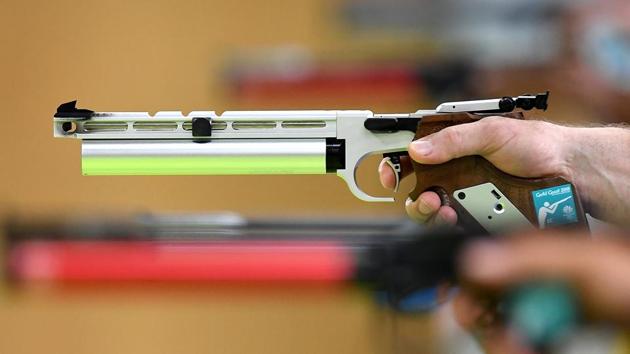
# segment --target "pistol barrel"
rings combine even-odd
[[[278,140],[253,139],[249,140],[219,140],[208,143],[199,143],[191,141],[165,140],[84,140],[82,146],[82,171],[84,175],[221,175],[244,174],[323,174],[327,172],[327,145],[325,139],[292,139]]]

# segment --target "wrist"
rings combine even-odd
[[[606,170],[611,168],[610,165],[611,161],[602,161],[607,159],[604,155],[611,152],[609,142],[619,140],[617,128],[601,127],[597,128],[593,127],[563,127],[563,155],[564,166],[561,176],[567,180],[573,183],[576,189],[587,209],[592,209],[593,205],[593,197],[602,193],[597,189],[609,182],[607,177]]]
[[[564,126],[560,126],[561,142],[561,157],[560,176],[573,184],[581,198],[584,204],[589,204],[589,196],[588,185],[584,179],[584,175],[589,175],[590,161],[587,144],[583,144],[592,138],[593,128],[574,127]]]
[[[559,132],[561,144],[560,151],[560,158],[559,175],[563,178],[575,184],[580,174],[581,153],[579,141],[581,141],[585,132],[582,131],[582,128],[565,126],[559,126]]]
[[[627,216],[630,211],[630,195],[627,186],[627,177],[630,172],[630,165],[627,159],[627,153],[630,149],[630,130],[619,127],[560,127],[558,136],[561,166],[558,170],[561,177],[573,183],[587,212],[596,217],[622,225],[628,223]]]

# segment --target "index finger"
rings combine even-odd
[[[378,168],[379,176],[380,181],[383,187],[392,190],[395,188],[396,180],[395,172],[386,163],[386,158],[381,160]],[[409,156],[400,156],[401,173],[400,180],[407,176],[411,174],[413,171],[412,165]]]

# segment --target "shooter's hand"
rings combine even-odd
[[[571,181],[571,176],[566,159],[564,127],[541,121],[527,121],[498,117],[488,117],[473,123],[463,124],[450,127],[411,143],[409,147],[409,154],[412,159],[423,164],[440,164],[455,158],[472,155],[480,155],[505,172],[520,177],[534,177],[559,176]],[[455,211],[450,207],[441,205],[439,196],[433,192],[423,192],[416,201],[406,200],[406,211],[410,217],[421,222],[436,223],[454,223],[458,220]],[[382,161],[379,167],[380,181],[385,188],[393,189],[395,182],[394,172]],[[413,169],[409,158],[401,158],[402,178],[412,173]]]
[[[536,233],[491,242],[487,241],[469,246],[463,254],[460,265],[463,276],[469,284],[488,289],[502,290],[525,282],[541,280],[550,280],[561,281],[570,285],[576,291],[586,317],[591,319],[630,325],[630,242],[626,239],[609,235],[598,235],[594,237],[573,234],[559,235]]]

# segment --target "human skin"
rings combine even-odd
[[[468,155],[481,155],[504,172],[521,177],[559,176],[573,183],[587,211],[592,215],[623,227],[629,225],[630,205],[630,130],[618,127],[604,127],[590,128],[561,126],[542,121],[525,121],[499,117],[489,117],[473,123],[450,127],[412,143],[409,147],[409,156],[419,163],[437,164]],[[461,258],[460,273],[467,287],[480,287],[500,291],[516,284],[534,279],[562,280],[573,286],[579,295],[584,312],[591,318],[616,323],[630,324],[630,280],[630,242],[603,236],[596,238],[551,234],[539,231],[531,234],[474,244],[465,249]],[[406,210],[411,218],[428,223],[456,223],[457,215],[451,207],[441,205],[438,195],[432,192],[424,192],[415,201],[407,200]],[[490,315],[468,291],[463,291],[454,299],[455,313],[459,324],[476,332],[480,330],[480,320]],[[528,353],[527,349],[510,339],[501,324],[490,323],[481,326],[484,334],[480,339],[483,346],[489,353]],[[391,189],[395,182],[393,172],[382,162],[379,168],[381,183]],[[411,162],[408,158],[402,161],[404,176],[412,172]]]
[[[630,225],[630,197],[630,129],[619,127],[578,127],[564,126],[536,120],[519,120],[501,117],[487,117],[476,122],[449,127],[409,144],[409,157],[423,164],[439,164],[461,156],[480,155],[506,173],[521,177],[536,177],[559,176],[573,183],[587,211],[593,216],[618,225]],[[421,222],[432,223],[456,223],[457,215],[451,207],[442,205],[437,194],[433,192],[424,192],[415,201],[407,200],[405,208],[410,217]],[[383,186],[392,189],[395,183],[394,173],[383,161],[379,166],[380,179]],[[410,158],[405,158],[401,160],[403,177],[413,172]]]
[[[586,233],[582,234],[538,231],[509,238],[496,242],[480,242],[469,245],[460,257],[460,273],[463,279],[477,287],[500,291],[533,279],[540,280],[561,280],[571,286],[578,294],[582,310],[587,318],[630,326],[630,241],[623,235],[604,234],[590,235]]]
[[[483,298],[473,295],[477,289],[499,293],[530,281],[560,281],[572,289],[579,303],[581,319],[588,321],[618,325],[627,328],[630,324],[630,241],[627,234],[613,234],[609,231],[593,235],[588,233],[564,232],[546,230],[506,237],[496,241],[484,241],[471,244],[465,248],[459,259],[459,274],[464,288],[453,300],[456,319],[461,326],[476,334],[484,351],[490,354],[501,353],[535,353],[527,344],[522,342],[512,329],[499,321],[486,320],[497,318],[493,309],[483,306]]]

